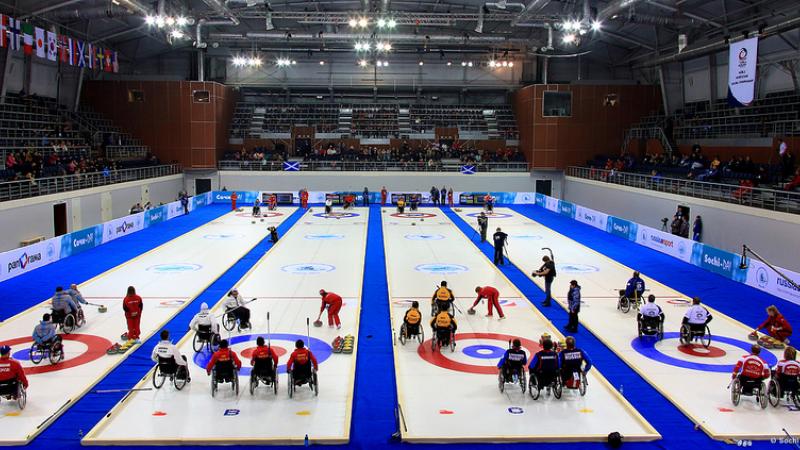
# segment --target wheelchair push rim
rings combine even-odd
[[[758,391],[758,401],[761,409],[766,409],[768,405],[768,394],[767,385],[763,380],[760,384]]]
[[[49,351],[49,357],[50,363],[54,365],[59,363],[63,360],[65,356],[63,346],[61,342],[57,342],[52,345]]]
[[[162,373],[159,366],[156,366],[155,370],[153,374],[152,381],[153,386],[157,389],[159,389],[164,385],[166,377],[166,375]]]
[[[538,381],[535,376],[536,375],[530,374],[528,384],[528,389],[530,397],[534,400],[538,400],[540,396],[540,391],[538,387]]]
[[[179,391],[183,389],[187,385],[189,381],[189,377],[188,368],[185,366],[177,366],[176,373],[173,378],[173,384],[175,388]]]
[[[585,373],[581,372],[580,375],[580,381],[579,392],[581,396],[585,396],[587,388],[587,378]]]
[[[741,386],[740,381],[738,379],[734,379],[731,385],[731,400],[734,406],[738,406],[740,402],[741,396]]]
[[[29,358],[32,363],[36,365],[42,362],[45,356],[45,350],[38,345],[34,343],[29,351]]]
[[[781,397],[781,393],[780,388],[777,382],[773,378],[769,382],[767,391],[769,402],[773,407],[777,407],[780,405]]]
[[[18,406],[20,410],[24,410],[26,406],[27,402],[27,395],[26,391],[24,387],[21,383],[18,383],[17,392],[17,397],[16,401]]]

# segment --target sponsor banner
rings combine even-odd
[[[569,202],[564,201],[559,199],[559,213],[564,216],[574,219],[576,212],[575,205]]]
[[[237,195],[237,206],[242,205],[252,205],[256,199],[260,196],[260,191],[235,191]],[[213,196],[213,203],[226,203],[230,204],[233,191],[214,191]]]
[[[93,248],[102,243],[102,239],[104,227],[103,223],[92,227],[80,230],[61,236],[61,258],[69,256],[76,255]]]
[[[739,268],[741,260],[740,255],[732,253],[709,246],[697,243],[694,248],[692,259],[692,264],[736,281],[746,282],[747,271]]]
[[[728,95],[730,103],[736,106],[749,105],[754,100],[755,83],[757,68],[758,37],[755,37],[730,44],[729,55]]]
[[[545,208],[553,212],[559,213],[559,201],[558,199],[547,196],[545,200]]]
[[[142,230],[144,227],[144,217],[146,213],[142,212],[136,214],[130,215],[104,223],[103,225],[102,243],[106,243],[123,236]]]
[[[60,238],[53,238],[21,248],[8,251],[0,254],[0,281],[12,278],[56,261],[59,259],[60,251]]]
[[[184,213],[183,207],[180,201],[174,201],[164,206],[167,208],[167,220],[175,218],[175,217],[183,215]],[[189,205],[191,211],[192,202],[190,200]]]
[[[779,275],[765,264],[749,257],[747,263],[748,264],[746,284],[767,293],[783,299],[800,305],[800,291],[785,279]],[[800,283],[800,273],[794,272],[781,268],[776,268],[782,273],[796,283]]]
[[[544,206],[546,196],[529,192],[490,192],[495,199],[497,204],[534,204],[538,200],[542,202],[540,206]],[[309,191],[309,204],[324,204],[327,194],[336,194],[355,193],[358,205],[363,201],[363,195],[361,191]],[[261,196],[263,192],[253,191],[237,191],[237,205],[246,206],[252,205],[255,199]],[[230,203],[232,191],[214,191],[208,194],[211,198],[209,203]],[[422,204],[431,203],[430,192],[390,191],[387,195],[387,204],[392,197],[392,194],[419,194]],[[457,204],[461,194],[478,195],[485,196],[486,192],[454,192],[453,197]],[[380,203],[380,191],[370,191],[370,203]],[[292,192],[294,204],[299,204],[299,194]],[[557,212],[558,200],[552,199],[552,209]],[[446,196],[442,204],[447,204]],[[279,194],[288,191],[278,191]]]
[[[604,231],[607,229],[608,215],[579,205],[575,205],[575,218],[576,220]]]
[[[680,259],[685,262],[691,262],[695,242],[691,240],[677,236],[649,227],[643,225],[639,225],[636,237],[636,243]]]
[[[612,216],[608,216],[606,231],[619,237],[632,241],[636,240],[638,224],[627,220]]]
[[[545,208],[546,208],[546,202],[547,196],[544,196],[546,195],[540,193],[536,193],[535,196],[535,204],[540,207]]]
[[[157,207],[153,208],[144,212],[144,227],[146,228],[150,226],[167,220],[169,209],[169,205],[164,205]]]
[[[514,204],[533,204],[536,202],[535,197],[536,194],[532,192],[516,192],[513,201]]]

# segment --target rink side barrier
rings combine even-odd
[[[559,214],[667,255],[735,281],[744,284],[793,303],[800,305],[800,291],[775,273],[765,264],[752,258],[747,258],[747,268],[741,269],[741,255],[733,253],[618,217],[610,215],[573,203],[536,193],[535,204],[554,213]],[[800,280],[800,274],[780,267],[778,269],[794,280]]]
[[[59,236],[26,246],[0,253],[0,282],[13,278],[49,264],[86,251],[116,239],[142,230],[151,226],[174,218],[184,214],[180,201],[176,201],[156,207],[143,212],[129,215]],[[208,192],[197,196],[190,197],[189,206],[189,212],[212,203],[212,192]]]
[[[213,203],[223,203],[230,204],[232,192],[237,192],[237,207],[251,207],[256,198],[262,198],[266,194],[291,194],[293,200],[292,204],[296,205],[300,204],[298,191],[213,191]],[[490,192],[497,204],[535,204],[535,192]],[[350,193],[356,197],[356,203],[360,206],[363,200],[363,193],[359,191],[309,191],[308,203],[313,204],[321,204],[325,202],[327,193],[341,195]],[[422,204],[431,203],[431,197],[430,192],[414,191],[388,191],[387,196],[387,202],[396,194],[414,194],[420,196]],[[488,192],[470,192],[454,191],[453,196],[455,204],[469,204],[460,202],[461,197],[484,196]],[[374,204],[380,203],[380,192],[369,192],[369,203]]]

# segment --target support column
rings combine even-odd
[[[715,109],[715,102],[718,100],[717,95],[717,62],[716,53],[713,53],[708,56],[709,76],[709,93],[710,107],[712,110]]]
[[[79,73],[76,88],[75,98],[73,108],[73,112],[77,112],[79,108],[80,100],[82,89],[83,81],[86,67],[82,66]]]
[[[659,83],[661,91],[662,101],[662,105],[665,115],[669,115],[670,113],[668,97],[667,90],[665,84],[665,79],[663,71],[663,65],[659,65],[657,68],[657,74],[659,79]]]

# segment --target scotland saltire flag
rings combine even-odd
[[[475,165],[462,165],[460,169],[461,174],[469,175],[474,174],[476,173],[476,169]]]
[[[286,161],[284,162],[283,163],[283,171],[300,171],[300,161]]]

